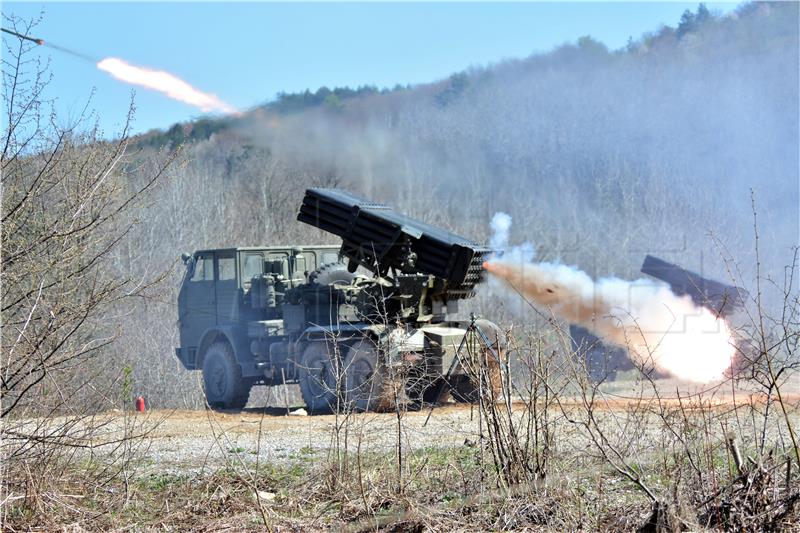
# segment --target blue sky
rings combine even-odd
[[[97,58],[113,56],[141,66],[170,71],[201,90],[212,93],[241,110],[273,99],[276,93],[339,86],[414,84],[433,81],[470,66],[481,66],[507,58],[522,58],[589,34],[614,49],[624,46],[628,39],[656,29],[663,24],[676,25],[684,9],[696,9],[697,2],[585,3],[196,3],[183,2],[79,3],[3,2],[2,12],[28,18],[45,14],[34,36]],[[48,95],[57,98],[57,110],[63,116],[73,116],[82,109],[93,87],[96,91],[92,103],[108,136],[121,127],[132,87],[109,77],[89,62],[42,46],[35,51],[50,59],[54,77]],[[137,89],[135,132],[164,127],[202,115],[197,109],[144,89]],[[738,4],[708,2],[709,9],[728,13]]]

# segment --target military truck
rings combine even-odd
[[[452,363],[468,329],[465,317],[459,314],[459,302],[474,295],[474,287],[482,278],[482,262],[491,250],[449,232],[402,215],[385,206],[340,190],[308,189],[297,219],[342,238],[341,246],[268,246],[200,250],[183,256],[186,269],[178,298],[180,341],[175,353],[185,368],[202,371],[207,402],[212,408],[237,409],[246,405],[252,386],[298,383],[308,411],[322,414],[345,408],[363,411],[388,409],[401,402],[420,402],[434,390],[440,390],[444,380],[465,399],[476,385],[469,380],[462,365]],[[496,326],[484,321],[481,326],[489,334],[498,332]],[[500,343],[500,335],[493,335],[493,342]]]

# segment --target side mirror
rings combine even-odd
[[[181,254],[181,258],[184,264],[186,264],[191,258],[192,257],[191,254],[185,252]]]

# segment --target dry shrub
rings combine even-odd
[[[143,277],[132,275],[128,237],[136,222],[136,209],[146,203],[173,157],[167,156],[146,163],[147,172],[134,179],[129,168],[128,133],[133,111],[132,104],[123,131],[116,140],[106,140],[96,125],[87,124],[91,116],[86,110],[64,127],[43,95],[49,82],[46,66],[35,60],[30,41],[8,39],[3,64],[5,127],[0,158],[2,194],[2,253],[0,331],[2,338],[2,399],[3,513],[47,517],[58,508],[65,512],[81,506],[72,504],[70,466],[89,459],[105,429],[105,422],[93,415],[97,412],[127,404],[131,400],[130,375],[114,356],[113,345],[120,331],[115,321],[122,320],[136,302],[148,297],[160,278],[158,273]],[[97,480],[125,474],[132,451],[141,444],[132,442],[135,433],[123,428],[122,434],[103,440],[123,458],[100,472],[86,471],[89,486],[102,486],[105,482]],[[25,35],[35,26],[7,16],[6,23]]]

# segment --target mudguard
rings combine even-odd
[[[349,338],[371,334],[378,338],[385,330],[387,326],[364,323],[357,323],[335,324],[311,326],[305,329],[299,338],[300,341],[321,340],[334,337],[339,338]]]
[[[252,377],[261,377],[262,373],[257,369],[250,348],[250,340],[247,333],[246,327],[235,325],[217,325],[206,330],[203,334],[197,352],[197,359],[195,362],[195,368],[202,368],[204,355],[208,348],[221,337],[232,346],[236,360],[239,364],[242,370],[242,376],[247,378]]]

